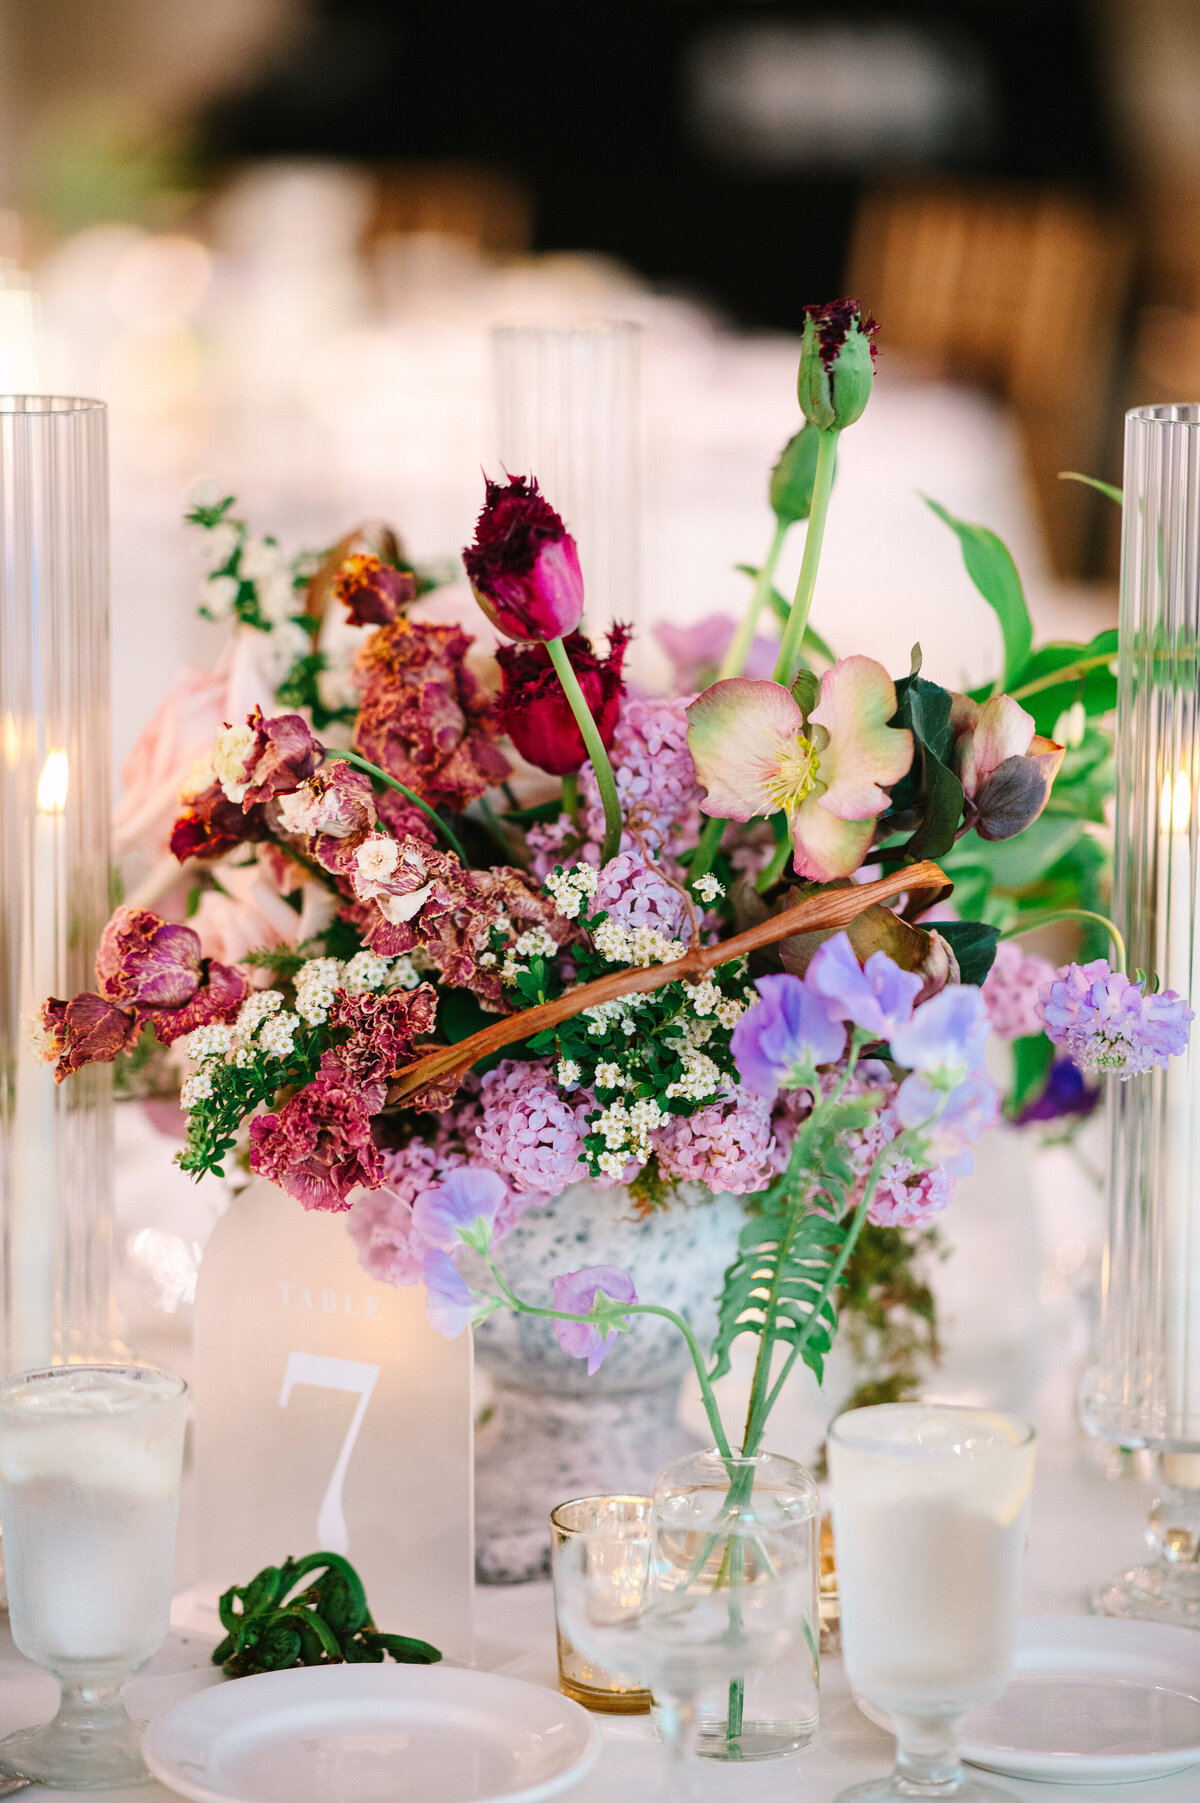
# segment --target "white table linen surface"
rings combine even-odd
[[[1052,1354],[1032,1414],[1041,1435],[1026,1570],[1026,1614],[1080,1614],[1090,1585],[1138,1559],[1150,1490],[1142,1481],[1106,1479],[1099,1457],[1073,1424],[1066,1362]],[[893,1740],[865,1719],[851,1700],[840,1658],[822,1660],[820,1733],[811,1747],[795,1757],[740,1767],[702,1763],[695,1792],[701,1803],[829,1803],[843,1787],[890,1769]],[[477,1591],[478,1664],[535,1682],[555,1684],[553,1606],[549,1583]],[[594,1772],[565,1794],[578,1803],[657,1803],[660,1753],[647,1718],[597,1718],[603,1746]],[[126,1692],[131,1712],[141,1720],[157,1713],[200,1686],[220,1680],[209,1660],[212,1642],[185,1629],[173,1631],[166,1645]],[[1123,1785],[1059,1785],[995,1778],[1015,1798],[1082,1803],[1194,1803],[1200,1795],[1200,1767],[1164,1778]],[[0,1734],[50,1717],[56,1700],[54,1682],[15,1652],[6,1624],[0,1632]],[[159,1785],[108,1793],[115,1803],[147,1803],[173,1795]],[[57,1792],[64,1802],[80,1793]]]

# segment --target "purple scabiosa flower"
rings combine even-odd
[[[415,1230],[427,1246],[449,1252],[457,1251],[465,1242],[480,1249],[490,1243],[498,1210],[507,1198],[507,1188],[502,1178],[493,1171],[464,1165],[445,1172],[439,1184],[418,1196],[413,1206],[413,1219]]]
[[[1024,951],[1012,940],[1002,940],[997,945],[994,961],[981,990],[987,1008],[992,1031],[999,1038],[1006,1041],[1040,1034],[1043,1030],[1043,1022],[1038,1011],[1037,1001],[1039,989],[1054,978],[1055,970],[1048,960],[1035,953]]]
[[[714,1193],[748,1194],[764,1189],[776,1171],[777,1149],[772,1129],[770,1100],[746,1088],[725,1091],[717,1101],[706,1105],[689,1116],[671,1116],[665,1127],[653,1136],[661,1175],[674,1180],[701,1182]]]
[[[606,911],[630,928],[647,927],[668,939],[690,939],[687,907],[683,895],[665,879],[660,870],[636,851],[620,853],[601,868],[596,893],[591,903],[591,913]]]
[[[906,1025],[911,1019],[915,1001],[925,982],[921,974],[902,970],[883,950],[872,953],[864,966],[860,965],[848,935],[843,931],[822,943],[810,961],[804,980],[825,1000],[828,1011],[834,1018],[847,1021],[879,1038],[889,1038],[896,1027]]]
[[[915,1009],[910,1021],[895,1028],[890,1034],[891,1050],[897,1062],[910,1070],[929,1072],[941,1070],[973,1070],[981,1061],[989,1030],[987,1009],[979,988],[958,984],[948,986]]]
[[[1038,1011],[1051,1042],[1065,1049],[1083,1071],[1109,1072],[1122,1078],[1167,1066],[1170,1057],[1186,1050],[1193,1011],[1179,994],[1169,990],[1147,996],[1142,981],[1132,981],[1121,972],[1113,971],[1105,959],[1096,959],[1083,966],[1073,963],[1060,969],[1055,978],[1038,991]]]
[[[1070,1057],[1061,1057],[1054,1061],[1047,1081],[1040,1094],[1023,1108],[1015,1118],[1015,1123],[1020,1126],[1036,1122],[1047,1122],[1074,1117],[1086,1117],[1094,1111],[1099,1101],[1101,1092],[1099,1086],[1088,1084],[1079,1066]]]
[[[824,999],[793,974],[760,977],[755,984],[761,998],[740,1017],[732,1032],[731,1049],[743,1086],[771,1100],[797,1066],[831,1064],[843,1054],[846,1036],[844,1026],[833,1018]]]
[[[554,1308],[565,1313],[585,1315],[591,1312],[598,1293],[602,1293],[615,1302],[632,1304],[638,1301],[632,1277],[622,1267],[598,1265],[558,1276],[554,1281]],[[578,1322],[556,1321],[553,1328],[561,1349],[570,1356],[587,1359],[588,1376],[593,1375],[602,1363],[616,1337],[616,1328],[603,1335],[596,1326]]]
[[[485,1161],[503,1176],[514,1191],[555,1195],[588,1174],[582,1158],[585,1122],[591,1099],[577,1091],[570,1101],[559,1095],[548,1063],[505,1059],[484,1075],[481,1085],[482,1114],[475,1132],[479,1149]]]
[[[478,519],[474,543],[464,550],[464,564],[477,600],[490,620],[504,635],[517,640],[552,640],[574,632],[582,620],[584,592],[577,547],[559,515],[540,492],[535,478],[510,477],[505,485],[487,479],[484,506]]]
[[[446,1250],[436,1249],[425,1255],[422,1274],[427,1293],[427,1311],[430,1324],[446,1337],[456,1337],[476,1319],[484,1306],[482,1299],[474,1294],[460,1274],[452,1258]]]

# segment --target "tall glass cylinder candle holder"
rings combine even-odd
[[[1169,1065],[1124,1083],[1109,1078],[1111,1149],[1099,1351],[1082,1389],[1082,1415],[1089,1431],[1123,1446],[1157,1452],[1162,1482],[1146,1534],[1154,1558],[1099,1588],[1092,1605],[1103,1613],[1200,1625],[1200,1028],[1193,1027],[1189,1049]],[[1128,967],[1185,996],[1200,1018],[1200,958],[1197,954],[1197,877],[1200,848],[1200,405],[1168,405],[1135,409],[1126,418],[1117,742],[1114,919],[1126,937]]]
[[[101,402],[49,396],[0,396],[0,1329],[0,1370],[7,1372],[107,1353],[111,1338],[112,1067],[94,1064],[59,1086],[35,1047],[35,1024],[42,1001],[94,988],[93,953],[109,912],[110,769],[106,408]]]
[[[639,407],[639,326],[627,321],[581,326],[516,325],[495,328],[493,337],[498,462],[510,473],[535,476],[548,500],[562,515],[579,548],[589,621],[602,626],[614,618],[638,624],[640,552]]]

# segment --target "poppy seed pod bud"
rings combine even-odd
[[[808,422],[789,440],[772,471],[769,490],[770,505],[778,520],[789,525],[808,518],[811,511],[820,434],[816,426]]]
[[[854,423],[861,416],[869,400],[874,378],[876,322],[862,313],[856,300],[844,299],[806,310],[798,380],[799,403],[807,421],[820,430],[840,429]]]

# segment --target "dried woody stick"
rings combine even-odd
[[[871,883],[853,885],[815,895],[735,936],[710,946],[692,945],[682,958],[668,964],[619,971],[572,989],[556,999],[507,1016],[454,1045],[432,1049],[395,1075],[387,1097],[389,1105],[397,1105],[454,1074],[461,1078],[476,1061],[509,1044],[529,1038],[594,1005],[628,994],[649,992],[676,980],[700,981],[712,968],[799,933],[843,927],[873,906],[907,892],[910,907],[927,908],[948,895],[954,886],[935,862],[925,860]]]

